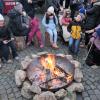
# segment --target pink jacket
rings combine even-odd
[[[67,25],[73,20],[70,18],[65,18],[63,17],[61,21],[62,25]]]

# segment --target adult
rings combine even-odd
[[[70,4],[70,0],[65,0],[60,0],[60,5],[63,6],[64,1],[66,2],[65,3],[64,8],[68,8]]]
[[[83,11],[85,13],[87,17],[86,16],[85,29],[86,30],[85,37],[85,45],[87,45],[92,34],[92,33],[87,30],[95,29],[94,28],[99,24],[100,24],[100,0],[91,0],[91,2],[93,5],[90,9],[84,10],[85,9],[80,9],[81,14]]]
[[[23,8],[22,4],[18,2],[14,8],[15,9],[13,9],[8,13],[9,19],[10,17],[9,24],[9,28],[10,28],[12,33],[14,34],[12,35],[19,36],[27,36],[28,34],[28,30],[29,32],[28,27],[29,27],[28,23],[24,23],[23,20],[24,18],[22,17],[26,16],[25,13],[24,11],[23,13]]]
[[[50,6],[53,6],[55,10],[55,11],[57,14],[60,9],[60,0],[46,0],[46,6],[47,10]]]
[[[86,60],[86,64],[90,66],[95,65],[100,65],[100,23],[96,28],[92,30],[94,32],[90,40],[90,45],[92,45],[92,47],[87,59]]]
[[[83,7],[83,4],[84,0],[70,0],[70,4],[71,14],[71,18],[74,19],[75,13],[78,12],[79,9],[82,5]]]
[[[16,48],[13,41],[11,37],[11,33],[8,27],[5,26],[4,18],[0,13],[0,51],[1,55],[0,55],[3,62],[7,62],[9,60],[10,50],[10,48],[12,53],[13,59],[14,57],[17,61],[19,59],[18,55],[16,51]]]
[[[0,13],[3,14],[3,0],[0,0]]]
[[[33,1],[36,1],[34,0],[20,0],[18,1],[22,4],[25,11],[29,16],[33,13],[33,16],[35,11],[34,9],[34,5],[35,5]],[[31,14],[30,15],[30,13],[31,13]]]

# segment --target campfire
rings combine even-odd
[[[21,94],[24,98],[29,99],[33,98],[33,100],[66,100],[66,98],[69,100],[77,100],[76,96],[76,92],[81,92],[84,90],[84,86],[82,84],[83,75],[81,70],[81,66],[80,62],[72,59],[74,58],[70,55],[58,54],[54,54],[42,52],[36,55],[28,56],[26,56],[24,60],[21,61],[22,68],[21,69],[16,71],[15,74],[15,80],[16,84],[21,90]]]
[[[29,80],[33,83],[35,83],[43,89],[46,90],[57,90],[63,87],[65,87],[69,85],[73,80],[74,69],[74,65],[72,64],[71,63],[69,60],[63,57],[57,56],[53,54],[45,54],[43,55],[42,55],[36,59],[34,59],[32,63],[28,66],[27,71]]]

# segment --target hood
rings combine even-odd
[[[16,4],[16,6],[14,8],[17,12],[22,13],[23,11],[23,7],[21,3],[20,3]]]
[[[100,6],[100,1],[98,1],[93,4],[95,6]]]

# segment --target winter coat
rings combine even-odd
[[[88,9],[86,12],[87,16],[85,24],[85,28],[86,30],[90,30],[94,28],[99,24],[100,24],[100,2],[95,2],[97,3],[94,3],[92,8]]]
[[[53,19],[49,19],[49,23],[47,25],[46,20],[46,15],[45,15],[42,21],[42,23],[44,26],[44,28],[45,26],[47,30],[47,28],[54,29],[55,29],[57,24],[58,24],[58,20],[56,16],[54,16],[55,18],[56,24],[55,24]]]
[[[96,34],[98,33],[94,32],[90,40],[91,43],[95,43],[94,44],[99,51],[100,49],[100,37]],[[96,31],[99,27],[100,29],[100,24],[99,26],[95,28]]]
[[[3,7],[3,2],[4,4],[3,0],[0,0],[0,9],[4,8]]]
[[[10,40],[11,38],[11,34],[9,29],[5,27],[1,27],[3,28],[0,28],[0,41],[6,40]]]
[[[81,38],[81,34],[83,30],[83,26],[82,22],[78,22],[74,21],[70,23],[67,28],[70,33],[71,31],[71,37],[75,39],[80,39]]]
[[[61,23],[63,23],[61,24],[66,26],[72,21],[71,18],[68,18],[62,17]]]
[[[24,9],[29,16],[31,11],[32,13],[33,11],[33,16],[34,14],[34,6],[35,4],[34,3],[30,4],[27,2],[29,0],[19,0],[19,2],[21,2],[23,6]]]
[[[18,36],[24,36],[22,35],[26,36],[27,33],[28,35],[27,31],[28,31],[26,26],[28,25],[25,26],[25,23],[23,23],[23,17],[20,13],[13,9],[13,13],[15,13],[10,15],[8,13],[8,15],[10,18],[9,23],[9,27],[11,30],[13,34],[13,35]],[[13,17],[12,18],[12,16],[13,16]]]
[[[57,11],[58,11],[60,7],[60,0],[46,0],[46,6],[47,10],[50,6],[53,6],[56,12]]]

